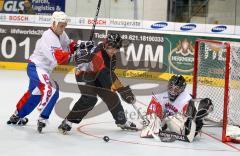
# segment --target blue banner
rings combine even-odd
[[[65,11],[65,0],[0,0],[0,13],[13,13],[18,14],[16,13],[25,14],[31,14],[46,15],[50,15],[55,11]]]

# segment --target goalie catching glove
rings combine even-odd
[[[124,87],[122,87],[117,90],[117,91],[120,95],[123,101],[124,100],[126,103],[131,104],[135,103],[136,99],[135,100],[135,96],[132,92],[131,88],[128,86]]]

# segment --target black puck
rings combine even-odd
[[[7,124],[11,124],[12,122],[11,121],[7,121]]]
[[[103,139],[106,143],[107,142],[111,139],[107,136],[104,136]]]

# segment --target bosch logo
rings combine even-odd
[[[158,29],[164,28],[164,27],[168,26],[168,23],[164,22],[157,22],[159,23],[155,23],[151,25],[151,28]]]
[[[106,20],[98,20],[97,19],[96,24],[102,25],[106,25]],[[88,24],[93,24],[94,22],[94,20],[88,19]]]
[[[14,21],[28,21],[28,17],[26,16],[9,16],[9,20]]]
[[[210,30],[213,32],[222,32],[226,30],[227,28],[227,26],[221,25],[219,26],[214,27]]]
[[[180,30],[185,31],[187,31],[195,29],[197,27],[196,24],[189,24],[182,26],[180,29]]]

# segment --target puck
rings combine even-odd
[[[12,122],[11,121],[7,121],[7,124],[11,124]]]
[[[107,136],[104,136],[103,139],[106,143],[107,142],[111,139]]]

